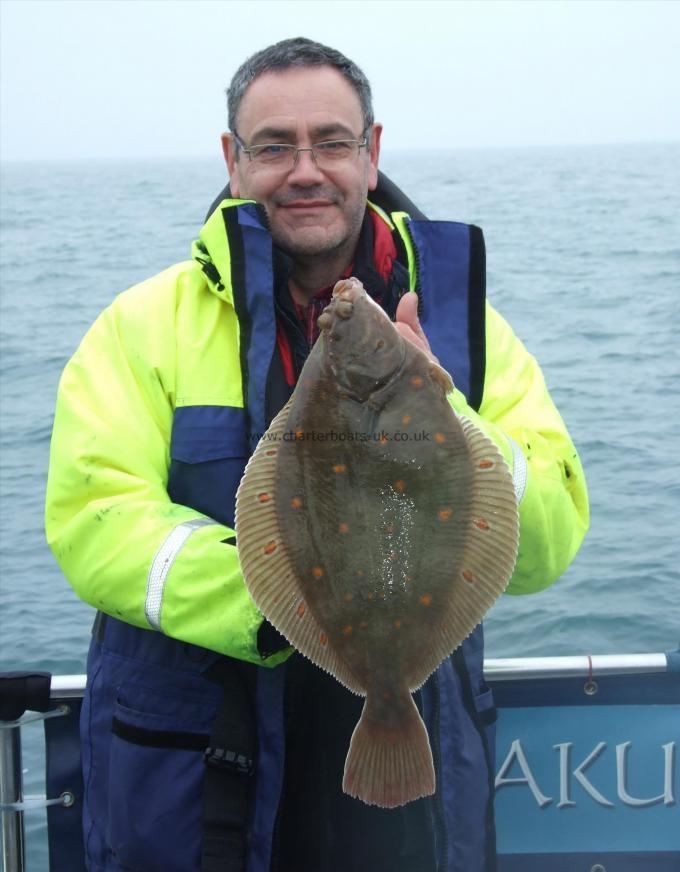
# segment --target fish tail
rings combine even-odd
[[[389,707],[378,700],[379,694],[368,694],[361,717],[353,733],[345,765],[343,784],[344,792],[369,804],[389,808],[400,806],[424,796],[433,794],[435,790],[435,777],[432,755],[426,728],[410,693],[405,689]]]

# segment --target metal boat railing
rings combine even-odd
[[[55,806],[70,807],[76,800],[75,790],[65,790],[58,796],[24,796],[21,731],[23,727],[33,722],[62,717],[71,714],[70,701],[82,699],[87,678],[83,675],[55,675],[51,677],[50,692],[51,708],[45,712],[28,712],[14,721],[0,721],[0,809],[2,813],[2,851],[4,872],[25,872],[25,841],[24,816],[26,812]],[[596,655],[486,659],[484,672],[486,680],[492,684],[540,679],[554,680],[583,678],[585,694],[597,693],[597,677],[627,676],[678,671],[678,665],[675,661],[680,655],[675,653]]]

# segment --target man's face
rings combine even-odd
[[[334,256],[345,248],[350,258],[357,240],[365,209],[367,191],[376,188],[381,127],[376,124],[370,134],[370,145],[330,169],[318,169],[310,152],[300,152],[295,167],[288,169],[274,168],[250,160],[247,154],[240,153],[237,160],[235,143],[230,135],[224,134],[223,145],[230,175],[231,192],[234,196],[258,201],[265,207],[275,243],[295,258]],[[323,141],[345,139],[363,140],[363,116],[358,95],[340,72],[331,67],[304,67],[262,74],[248,87],[238,113],[236,132],[246,147],[262,144],[284,143],[307,147]]]

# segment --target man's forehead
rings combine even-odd
[[[284,70],[267,72],[259,76],[248,86],[238,111],[237,128],[239,134],[249,138],[264,128],[286,129],[294,132],[301,122],[313,126],[328,127],[336,123],[358,135],[363,129],[363,116],[359,96],[353,87],[339,71],[329,66],[297,67]]]

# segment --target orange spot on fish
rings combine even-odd
[[[353,627],[350,625],[346,625],[342,630],[343,635],[347,636],[351,635],[353,631]]]
[[[444,522],[449,520],[452,516],[453,512],[452,508],[448,507],[439,510],[438,515],[440,521]]]
[[[265,450],[265,455],[268,456],[275,456],[277,452],[277,450],[275,449],[270,449],[266,451]]]
[[[341,522],[339,525],[339,533],[343,534],[347,534],[349,531],[349,526],[346,522]]]
[[[420,387],[423,385],[423,381],[422,377],[418,376],[413,376],[410,380],[411,384],[415,387]]]
[[[411,421],[412,420],[410,415],[404,415],[402,418],[402,425],[407,426]]]
[[[420,597],[420,601],[423,605],[428,606],[431,604],[432,600],[432,596],[429,594],[425,594]]]
[[[304,436],[304,433],[303,428],[299,427],[294,430],[296,440],[302,440]]]
[[[489,460],[485,460],[479,463],[479,468],[482,469],[489,469],[493,467],[493,462]]]
[[[343,464],[337,464],[332,467],[334,472],[334,473],[339,474],[344,473],[346,470],[346,466]]]
[[[374,599],[374,593],[372,592],[368,592],[367,595],[366,594],[368,600],[371,601]]]
[[[304,616],[306,609],[305,603],[301,602],[298,606],[297,610],[297,614],[300,619]]]
[[[325,633],[321,633],[319,639],[319,641],[322,646],[326,645],[328,641],[328,637]]]
[[[395,561],[397,558],[397,552],[395,551],[391,551],[389,557],[390,561]]]
[[[298,509],[302,507],[302,500],[298,497],[294,497],[291,501],[291,508],[296,509]]]
[[[395,628],[398,629],[400,629],[402,625],[402,621],[400,619],[396,619],[393,623]]]
[[[264,503],[268,502],[271,498],[270,494],[266,493],[261,493],[258,495],[258,499],[260,503]]]
[[[263,549],[265,554],[269,555],[273,553],[276,549],[278,544],[275,540],[271,540]]]
[[[434,439],[437,443],[441,444],[445,442],[446,441],[446,437],[443,433],[437,432],[434,435]]]
[[[404,581],[406,582],[410,582],[412,579],[413,578],[409,575],[408,574],[404,575]]]
[[[392,523],[387,523],[384,528],[385,532],[389,534],[390,534],[394,533],[395,529],[395,525]]]
[[[323,569],[319,566],[314,566],[312,569],[312,574],[314,578],[318,579],[322,578],[324,574]]]
[[[378,440],[380,444],[386,444],[388,441],[387,437],[385,435],[381,435]]]
[[[481,530],[485,530],[485,531],[490,529],[488,522],[485,519],[481,518],[477,520],[476,519],[475,523],[477,527]]]
[[[402,493],[406,490],[406,485],[405,481],[400,479],[401,480],[397,480],[394,484],[394,489],[399,492]]]
[[[352,602],[354,597],[352,593],[347,593],[344,597],[344,601],[348,603]]]
[[[360,569],[355,572],[356,576],[360,578],[364,577],[364,572]]]
[[[462,576],[464,580],[470,583],[474,582],[476,580],[474,575],[471,571],[467,570],[463,570],[462,572]]]

